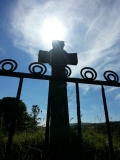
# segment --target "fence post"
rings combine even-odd
[[[15,128],[16,119],[16,115],[19,103],[20,96],[22,88],[23,78],[24,77],[20,77],[19,86],[18,87],[16,99],[16,106],[13,114],[13,118],[12,123],[10,129],[8,140],[6,147],[5,160],[9,160],[10,156],[12,141],[13,137]]]
[[[78,145],[80,149],[80,154],[78,153],[79,154],[78,159],[82,159],[81,160],[83,159],[83,155],[82,142],[82,136],[81,132],[82,130],[81,123],[81,119],[80,108],[80,104],[79,91],[79,86],[77,82],[76,83],[76,98],[77,108],[77,112],[78,126],[78,142],[79,144]]]
[[[114,160],[114,150],[112,141],[111,130],[109,121],[109,117],[108,112],[106,100],[105,91],[103,85],[102,86],[101,90],[102,88],[102,95],[104,107],[105,116],[106,120],[107,130],[108,138],[110,150],[110,157],[111,155],[110,160]]]
[[[50,116],[50,103],[51,93],[50,95],[51,91],[51,84],[49,79],[49,89],[48,98],[48,102],[47,113],[46,124],[45,137],[45,146],[44,157],[43,155],[44,158],[42,159],[46,159],[44,160],[48,159],[49,154],[48,156],[49,152],[48,154],[49,144],[49,130]]]

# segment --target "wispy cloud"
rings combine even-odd
[[[5,50],[0,47],[0,53],[5,54],[6,54]]]
[[[98,79],[103,79],[103,72],[108,69],[110,69],[119,73],[120,71],[120,64],[118,59],[120,50],[119,44],[120,38],[120,28],[119,30],[120,22],[120,11],[119,13],[120,2],[119,0],[113,1],[112,0],[108,1],[104,1],[98,0],[99,1],[87,0],[78,0],[80,1],[70,0],[68,4],[67,0],[56,1],[56,0],[40,2],[36,0],[30,0],[28,4],[25,0],[18,0],[18,3],[12,8],[11,17],[11,32],[13,35],[13,41],[15,46],[28,53],[32,55],[35,61],[37,61],[38,50],[42,49],[47,50],[51,49],[51,42],[45,43],[42,39],[41,32],[41,28],[45,19],[51,19],[55,17],[61,21],[66,29],[65,41],[66,43],[65,50],[69,52],[78,52],[78,61],[79,61],[77,66],[71,66],[72,72],[72,76],[77,76],[80,72],[81,68],[87,66],[95,68],[98,73]],[[90,89],[86,86],[85,90],[86,92]]]
[[[106,93],[110,93],[111,95],[111,92],[118,91],[120,88],[118,87],[112,87],[108,89],[107,88]]]
[[[120,93],[115,96],[115,100],[120,100]]]

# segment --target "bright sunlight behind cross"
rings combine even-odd
[[[40,32],[41,32],[43,42],[52,42],[52,40],[63,40],[65,36],[65,28],[60,21],[54,18],[55,19],[47,20],[47,18],[44,22]]]

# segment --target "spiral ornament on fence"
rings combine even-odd
[[[0,65],[1,67],[0,71],[11,71],[12,72],[16,70],[17,66],[18,66],[16,61],[11,59],[5,59],[1,61],[0,60]],[[10,66],[10,68],[8,69],[5,68],[5,66]]]
[[[45,65],[39,62],[34,62],[30,64],[28,68],[30,72],[31,73],[40,74],[44,75],[46,73],[47,69]],[[41,70],[38,72],[36,72],[35,69],[38,68]]]
[[[71,71],[70,67],[61,65],[62,66],[58,66],[55,71],[57,76],[69,77],[71,75]]]
[[[82,68],[82,70],[80,72],[81,75],[83,79],[95,80],[97,76],[97,72],[92,68],[88,67],[86,67]],[[91,76],[92,77],[88,77],[87,74],[90,74]]]
[[[118,82],[119,80],[119,78],[117,74],[113,71],[107,70],[109,71],[105,71],[103,75],[106,80],[109,81]],[[111,79],[112,76],[113,79]]]

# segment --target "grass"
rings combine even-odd
[[[16,133],[13,138],[12,148],[11,155],[11,160],[31,160],[35,158],[36,157],[38,157],[40,160],[42,157],[44,145],[44,132],[38,131],[40,132],[34,132],[28,133],[24,132],[20,133]],[[1,160],[4,159],[4,154],[7,141],[8,137],[2,136],[1,140],[0,140],[1,142],[0,153],[1,151],[0,155],[2,155],[1,158]]]
[[[17,133],[14,135],[12,147],[11,156],[11,160],[25,160],[42,159],[42,158],[44,151],[44,131],[39,131],[35,132],[27,132]],[[83,147],[83,159],[85,160],[89,159],[94,160],[109,160],[109,145],[107,135],[102,132],[103,131],[96,130],[96,125],[94,128],[92,125],[83,129],[82,135]],[[70,151],[71,155],[71,159],[77,160],[77,158],[81,152],[80,148],[79,150],[78,136],[77,131],[76,129],[72,129],[71,132]],[[113,139],[113,143],[115,154],[115,160],[119,160],[120,158],[120,141],[116,137],[116,133],[113,133],[112,135]],[[0,149],[0,160],[4,159],[5,147],[6,147],[7,137],[2,133],[0,133],[0,144],[1,142]]]
[[[91,130],[90,128],[85,131],[83,135],[83,139],[84,141],[84,137],[88,137],[89,140],[87,141],[91,141],[94,147],[96,156],[101,158],[96,158],[99,159],[109,159],[110,156],[109,151],[109,145],[108,138],[105,127],[107,125],[103,124],[102,125],[104,126],[100,127],[101,124],[95,124],[93,128],[93,124]],[[120,126],[115,126],[117,127],[113,129],[115,130],[111,130],[112,132],[112,137],[114,150],[115,156],[115,160],[119,160],[120,158],[120,142],[116,136],[117,134],[120,138],[120,134],[117,132],[117,128]],[[110,123],[111,127],[113,126],[113,123]],[[95,126],[97,125],[98,130],[94,129],[97,127]],[[101,127],[101,131],[100,129]]]

